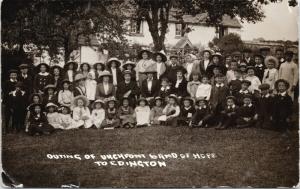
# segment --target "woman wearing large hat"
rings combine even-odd
[[[140,92],[135,80],[134,82],[132,79],[133,73],[129,70],[124,70],[123,73],[123,81],[121,81],[118,85],[116,95],[117,99],[120,100],[125,96],[127,96],[129,100],[130,105],[133,107],[135,106],[136,99]]]
[[[152,52],[148,50],[143,50],[139,53],[138,58],[139,60],[136,65],[136,76],[139,86],[141,86],[143,81],[147,78],[145,72],[148,67],[155,67],[155,62],[151,59],[152,57]]]
[[[146,74],[147,78],[142,82],[141,89],[141,95],[147,99],[149,102],[151,99],[151,103],[153,101],[154,97],[158,95],[160,85],[159,81],[154,78],[155,72],[156,74],[156,69],[152,67],[148,67],[144,72]]]
[[[57,97],[56,88],[54,84],[50,84],[46,86],[45,85],[43,99],[43,104],[45,105],[50,102],[57,103],[58,99]]]
[[[71,61],[67,62],[64,66],[64,70],[65,74],[64,78],[65,78],[72,82],[74,81],[74,77],[75,77],[78,66],[78,63],[74,61]]]
[[[80,73],[82,73],[86,78],[91,69],[91,65],[87,62],[84,62],[80,64],[79,74]]]
[[[157,73],[156,75],[157,79],[159,79],[163,76],[166,71],[166,64],[167,58],[164,52],[165,51],[162,51],[154,53],[153,58],[156,64],[156,69]]]
[[[93,66],[93,67],[95,74],[95,79],[97,82],[98,84],[99,82],[99,77],[105,69],[105,64],[102,62],[95,62]]]
[[[110,58],[107,62],[107,69],[112,75],[112,82],[114,86],[118,86],[117,85],[122,79],[122,73],[120,69],[121,63],[121,62],[118,58],[112,57],[114,58]]]
[[[54,81],[54,86],[55,84],[56,89],[61,89],[62,86],[61,83],[63,79],[63,68],[58,65],[53,65],[55,66],[52,66],[50,70],[51,70],[50,72],[53,77]]]
[[[122,65],[123,70],[127,70],[131,71],[132,74],[131,75],[132,80],[135,81],[136,81],[136,73],[135,69],[136,65],[135,62],[128,60]]]
[[[43,90],[46,85],[53,83],[53,76],[49,73],[49,69],[50,67],[46,63],[42,63],[37,66],[39,73],[35,76],[33,85],[34,87],[35,92],[42,93]]]
[[[75,75],[74,80],[75,85],[74,92],[74,97],[81,95],[86,96],[86,88],[85,84],[86,78],[82,73],[79,73]]]
[[[97,86],[96,91],[96,99],[104,99],[115,95],[115,88],[113,84],[112,83],[112,74],[108,71],[106,70],[102,72],[102,73],[99,77],[99,81],[100,81]]]

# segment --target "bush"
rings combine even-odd
[[[220,39],[215,37],[210,43],[209,41],[209,47],[213,49],[214,50],[219,50],[223,53],[225,54],[234,52],[235,51],[244,49],[244,44],[241,38],[238,34],[234,33],[229,33],[231,34],[226,35],[221,38]]]

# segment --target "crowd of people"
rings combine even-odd
[[[74,61],[67,62],[63,67],[56,65],[51,67],[45,63],[41,63],[33,70],[31,65],[22,62],[17,69],[9,70],[9,78],[2,84],[5,124],[5,132],[17,132],[24,131],[33,136],[38,135],[49,134],[57,130],[63,130],[87,128],[107,129],[120,128],[133,128],[159,125],[166,126],[185,126],[193,128],[198,127],[213,127],[219,130],[230,128],[260,127],[283,131],[288,128],[293,110],[294,93],[298,84],[298,66],[293,60],[294,53],[288,50],[280,57],[262,54],[255,54],[249,49],[224,56],[219,52],[215,52],[206,48],[202,53],[200,58],[193,54],[185,53],[183,62],[179,62],[179,57],[174,54],[167,57],[164,52],[152,52],[148,50],[142,50],[137,57],[137,62],[129,61],[122,61],[117,58],[112,57],[105,62],[88,63],[84,62],[80,64]]]

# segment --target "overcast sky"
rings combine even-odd
[[[298,7],[289,7],[287,1],[289,0],[284,0],[280,3],[274,3],[264,6],[265,14],[266,16],[264,20],[255,24],[243,23],[243,27],[242,29],[241,36],[243,40],[251,40],[254,38],[262,37],[268,40],[291,40],[293,41],[298,40],[298,30],[297,21],[298,11]]]

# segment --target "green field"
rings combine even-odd
[[[85,129],[57,132],[49,136],[42,136],[30,137],[24,134],[8,134],[3,137],[3,166],[5,171],[19,183],[23,183],[25,187],[59,187],[64,184],[73,184],[83,187],[177,187],[225,186],[240,187],[244,186],[261,187],[274,187],[281,186],[292,187],[298,183],[298,158],[298,135],[296,127],[289,134],[255,128],[239,129],[230,129],[222,131],[217,131],[213,128],[200,128],[192,129],[185,127],[167,127],[160,126],[134,129],[97,130],[93,129]],[[99,167],[91,160],[62,159],[58,160],[48,159],[46,154],[93,154],[97,156],[104,154],[124,153],[143,154],[173,153],[216,153],[216,159],[173,159],[166,161],[167,167],[157,167],[141,168],[109,166]]]

